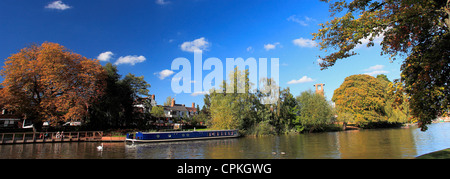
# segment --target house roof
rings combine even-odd
[[[185,106],[183,106],[179,104],[175,104],[172,108],[172,106],[163,106],[165,110],[180,111],[188,111]]]
[[[185,108],[189,111],[192,111],[197,112],[197,109],[194,107],[195,108],[191,107],[187,107]]]

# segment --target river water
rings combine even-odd
[[[103,150],[99,151],[96,147],[102,144],[98,142],[29,144],[0,145],[0,159],[34,159],[38,158],[51,159],[59,158],[78,159],[168,159],[174,158],[179,159],[275,159],[281,158],[292,159],[365,159],[404,159],[413,158],[420,155],[450,147],[450,123],[437,123],[429,126],[429,131],[421,132],[417,127],[390,129],[357,130],[349,131],[306,134],[259,137],[245,137],[230,139],[161,143],[145,144],[103,143]]]

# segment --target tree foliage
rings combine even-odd
[[[428,129],[426,125],[431,123],[431,120],[435,119],[437,116],[446,114],[450,108],[450,90],[449,86],[450,80],[450,35],[448,31],[443,38],[438,38],[425,42],[421,45],[413,48],[411,55],[407,57],[401,68],[402,72],[401,77],[402,83],[404,86],[402,93],[405,92],[410,96],[409,103],[411,108],[411,112],[417,120],[418,118],[419,126],[424,130]]]
[[[320,50],[337,50],[324,57],[320,57],[324,62],[320,64],[323,69],[333,66],[337,60],[356,55],[354,48],[366,40],[368,48],[374,45],[374,40],[378,37],[383,39],[381,43],[382,49],[382,55],[388,55],[394,60],[399,56],[407,56],[401,67],[402,72],[401,79],[405,86],[403,90],[410,95],[410,104],[413,114],[419,121],[422,130],[426,130],[426,125],[438,115],[443,113],[449,109],[450,90],[448,86],[450,70],[450,36],[449,32],[450,24],[450,0],[417,0],[413,1],[393,0],[374,1],[370,0],[357,0],[349,1],[339,0],[332,3],[327,0],[320,0],[330,3],[330,11],[334,19],[321,25],[322,29],[313,34],[315,40],[319,40]]]
[[[216,90],[211,90],[211,93],[204,97],[205,105],[202,111],[204,117],[208,118],[207,113],[211,113],[207,124],[212,128],[221,129],[239,129],[245,133],[255,135],[262,135],[286,133],[296,131],[296,125],[301,125],[298,120],[299,110],[298,102],[290,92],[289,88],[281,90],[277,84],[272,79],[268,78],[260,80],[260,84],[264,84],[262,88],[252,91],[248,76],[249,76],[248,70],[240,71],[237,69],[230,73],[230,78],[235,82],[228,82],[224,81],[221,87],[221,93],[216,92]],[[272,96],[279,100],[275,103],[271,104],[264,101],[270,96],[276,94],[279,96]],[[311,105],[304,103],[304,109],[309,112],[319,105]],[[314,110],[312,116],[308,116],[309,120],[314,121],[316,116],[314,112],[318,112],[323,113],[324,111],[318,110]],[[330,107],[322,95],[320,100]],[[231,88],[235,89],[230,93],[226,93],[226,91]],[[244,89],[244,93],[238,93],[239,88]],[[273,90],[279,90],[277,93],[273,93]],[[329,108],[326,108],[325,112],[328,112]],[[321,118],[319,120],[330,120]],[[308,125],[305,121],[303,124]],[[267,91],[266,88],[271,89]],[[316,128],[321,128],[316,126]]]
[[[128,126],[136,123],[136,120],[141,117],[134,112],[133,107],[134,101],[139,97],[145,97],[150,95],[148,94],[150,85],[145,81],[143,76],[137,77],[132,74],[128,74],[122,79],[121,75],[118,73],[117,66],[110,63],[108,63],[103,67],[107,74],[105,93],[91,106],[90,111],[91,114],[89,120],[90,124],[98,129],[103,128],[114,128]]]
[[[172,101],[172,97],[170,96],[169,95],[166,99],[166,101],[162,104],[165,106],[171,106]]]
[[[1,92],[1,98],[0,102],[5,104],[7,108],[15,110],[20,113],[24,114],[27,119],[32,119],[36,123],[45,120],[53,123],[72,120],[76,121],[84,119],[88,114],[88,109],[91,103],[98,99],[103,94],[104,88],[104,80],[106,76],[105,72],[97,60],[92,60],[75,53],[56,43],[46,42],[40,45],[35,44],[25,48],[7,58],[3,67],[0,73],[4,80],[1,84],[4,88]]]
[[[311,132],[315,130],[321,130],[328,125],[334,121],[332,121],[333,115],[331,106],[328,102],[323,95],[314,92],[310,90],[302,92],[297,98],[297,102],[299,107],[299,113],[296,121],[297,125],[297,130],[306,129]]]
[[[409,107],[406,102],[401,107],[395,105],[397,98],[393,96],[392,90],[393,84],[382,75],[378,75],[378,79],[368,75],[353,75],[346,78],[339,88],[335,90],[332,100],[335,102],[336,107],[340,121],[347,122],[354,122],[358,125],[364,127],[371,125],[375,125],[378,123],[402,123],[407,122],[409,115]]]
[[[356,123],[361,126],[364,126],[374,122],[387,121],[387,118],[384,109],[385,104],[386,100],[385,93],[385,89],[381,82],[375,78],[371,76],[367,75],[353,75],[346,78],[339,88],[335,90],[332,100],[335,103],[337,110],[339,116],[342,113],[351,113],[353,116]]]
[[[403,91],[410,95],[412,113],[419,121],[422,130],[426,130],[426,125],[438,115],[449,109],[450,90],[448,86],[450,69],[449,33],[450,23],[450,0],[416,0],[412,1],[398,0],[385,0],[381,1],[365,0],[354,0],[349,2],[344,0],[333,1],[321,0],[330,3],[330,11],[334,19],[321,25],[319,32],[313,34],[315,40],[319,40],[320,50],[336,50],[330,54],[320,58],[324,61],[320,64],[323,69],[333,66],[337,61],[358,54],[353,50],[365,40],[368,47],[373,46],[377,37],[382,38],[382,55],[388,55],[394,60],[399,56],[407,56],[401,67],[402,72],[401,79],[405,86]]]
[[[275,112],[276,112],[274,117],[276,122],[275,125],[278,130],[279,133],[285,133],[295,128],[297,116],[299,113],[298,107],[298,103],[296,99],[290,92],[290,88],[285,88],[287,89],[280,90],[279,94],[280,96],[278,101],[275,107],[276,108]]]
[[[164,108],[163,106],[154,106],[153,108],[152,106],[151,114],[155,117],[160,118],[165,117]]]
[[[234,71],[229,74],[232,81],[228,83],[224,80],[222,87],[223,93],[218,93],[214,91],[209,95],[210,99],[210,109],[211,119],[209,124],[212,128],[221,129],[245,129],[248,124],[249,119],[251,119],[252,106],[250,102],[251,101],[250,86],[248,75],[248,70],[240,71],[236,68]],[[244,93],[238,93],[238,89],[243,89],[241,88],[245,89]],[[233,91],[230,93],[225,92],[233,87]]]

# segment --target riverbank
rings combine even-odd
[[[241,135],[248,136],[272,136],[288,134],[297,134],[320,133],[334,132],[345,131],[359,130],[374,129],[386,129],[407,128],[418,125],[413,123],[374,123],[367,125],[364,127],[357,126],[356,124],[348,124],[344,126],[342,122],[336,122],[331,124],[325,125],[319,127],[307,128],[301,128],[300,130],[296,129],[291,129],[283,131],[276,131],[274,126],[269,125],[271,124],[262,127],[258,126],[247,130],[240,130]]]
[[[448,148],[446,149],[437,151],[429,153],[416,157],[415,159],[450,159],[450,148]]]

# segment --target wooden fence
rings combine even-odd
[[[33,143],[38,143],[61,142],[91,142],[102,141],[103,131],[82,131],[78,132],[35,132],[13,133],[1,133],[0,144],[12,144]]]

